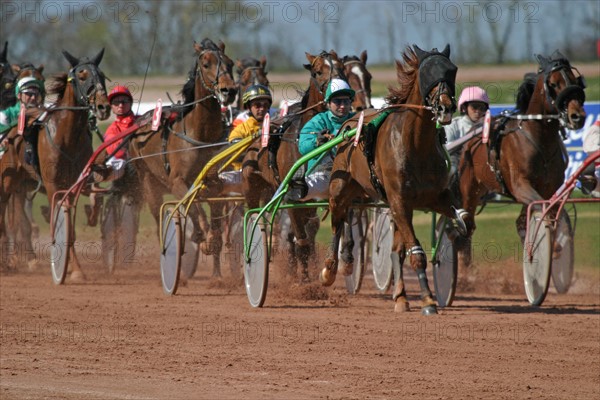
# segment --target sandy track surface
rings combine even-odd
[[[265,307],[257,310],[249,306],[242,283],[227,275],[220,280],[210,278],[210,268],[201,265],[196,275],[171,298],[162,294],[157,258],[148,255],[108,276],[99,262],[83,263],[88,278],[85,283],[54,286],[47,266],[32,271],[4,271],[0,276],[0,398],[5,399],[196,399],[200,398],[295,399],[471,398],[490,399],[589,399],[600,398],[600,271],[577,271],[576,281],[567,295],[557,295],[552,288],[542,308],[530,308],[523,293],[522,276],[519,265],[504,265],[473,274],[451,308],[442,309],[437,316],[425,317],[420,315],[417,284],[411,271],[406,272],[412,309],[410,313],[396,314],[389,296],[378,293],[368,272],[359,295],[347,295],[340,276],[332,289],[322,289],[319,284],[300,285],[280,275],[281,259],[272,265],[270,285]]]

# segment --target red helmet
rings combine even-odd
[[[133,103],[133,98],[128,88],[124,86],[118,85],[113,88],[110,92],[108,96],[108,97],[109,102],[111,102],[113,98],[117,96],[122,95],[127,96]]]

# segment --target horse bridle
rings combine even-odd
[[[541,71],[544,75],[544,89],[547,103],[553,107],[558,112],[560,121],[563,126],[568,126],[568,113],[567,109],[568,99],[572,97],[579,99],[582,105],[585,101],[585,94],[584,90],[586,86],[585,79],[576,68],[571,66],[569,63],[562,60],[555,60],[546,71]],[[554,71],[559,71],[565,82],[566,86],[560,93],[556,94],[554,99],[550,93],[555,91],[549,83],[550,76]],[[574,80],[571,79],[566,71],[573,71],[577,72]]]
[[[421,60],[419,68],[419,83],[424,105],[429,106],[431,111],[434,115],[434,120],[441,120],[444,115],[448,113],[453,114],[456,110],[456,105],[454,97],[454,81],[449,83],[450,75],[456,76],[456,67],[452,64],[448,58],[440,54],[433,54]],[[437,77],[431,82],[427,82],[423,75],[427,73],[425,66],[429,67],[433,67],[436,71],[445,74],[441,78]],[[451,109],[448,110],[445,106],[441,104],[441,96],[445,94],[450,97],[452,104]],[[440,59],[440,63],[432,64],[436,59]],[[442,70],[443,64],[446,64],[447,68]],[[422,93],[427,91],[427,95]]]
[[[344,71],[335,66],[331,54],[326,52],[322,52],[316,56],[311,63],[311,80],[318,89],[320,94],[324,97],[328,86],[333,78],[338,77],[346,80],[346,77]],[[318,58],[324,59],[329,62],[330,68],[330,72],[328,80],[322,85],[320,85],[315,77],[313,69],[315,63]],[[334,69],[338,74],[334,76]]]
[[[198,61],[197,59],[194,79],[199,76],[202,85],[205,89],[211,93],[211,97],[215,96],[214,97],[218,99],[218,96],[216,96],[218,89],[219,80],[222,74],[222,70],[221,66],[223,62],[222,61],[222,52],[218,50],[205,49],[201,51],[198,55]],[[214,81],[210,82],[210,86],[206,83],[199,60],[201,59],[204,54],[209,52],[216,53],[217,63],[217,73],[215,77]],[[231,73],[227,69],[224,73]]]
[[[70,69],[68,75],[68,80],[73,86],[75,91],[77,103],[82,106],[94,109],[95,111],[96,104],[91,102],[90,100],[97,91],[102,91],[106,94],[105,83],[105,77],[99,70],[97,65],[90,61],[86,61],[81,63],[80,63]],[[84,69],[92,74],[81,85],[75,74],[79,69]],[[92,66],[87,68],[81,68],[85,66]]]
[[[361,84],[362,88],[358,90],[355,90],[355,94],[364,93],[368,101],[368,106],[371,106],[371,98],[370,93],[367,92],[365,83],[363,78],[361,82]],[[343,62],[344,67],[345,66],[357,65],[362,67],[362,69],[366,69],[365,65],[362,61],[354,59],[351,59]]]

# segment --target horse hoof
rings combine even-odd
[[[435,305],[426,305],[428,306],[424,306],[421,311],[422,315],[426,316],[430,315],[434,315],[437,314],[437,309]]]
[[[69,279],[71,283],[72,282],[76,282],[74,283],[80,282],[84,282],[86,279],[84,273],[81,271],[73,271],[70,275]]]
[[[409,302],[405,300],[407,299],[398,298],[397,300],[396,298],[394,310],[395,312],[402,313],[410,311],[410,309]]]
[[[29,271],[34,271],[38,269],[39,264],[37,259],[32,259],[28,261],[27,262],[27,266]]]
[[[323,268],[319,276],[319,279],[323,287],[324,286],[331,286],[335,281],[336,276],[336,272],[333,271],[327,268]]]
[[[342,271],[342,272],[344,276],[348,276],[352,275],[353,271],[354,265],[353,263],[345,263],[343,268]]]

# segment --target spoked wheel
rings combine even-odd
[[[232,277],[237,281],[241,276],[243,265],[242,261],[243,257],[243,227],[244,209],[241,203],[233,206],[234,207],[231,215],[229,219],[229,234],[230,246],[226,251],[226,255]]]
[[[176,293],[179,281],[179,275],[181,267],[182,237],[181,216],[177,213],[173,214],[173,209],[167,209],[163,217],[162,233],[163,241],[163,247],[160,259],[161,275],[164,294],[173,295]],[[169,221],[171,215],[173,216]]]
[[[440,307],[446,307],[451,305],[455,294],[457,279],[457,252],[450,235],[454,234],[452,224],[446,223],[447,219],[443,216],[436,225],[436,229],[435,233],[436,241],[441,237],[438,247],[436,257],[433,261],[433,274],[435,291],[437,302]]]
[[[528,299],[531,305],[536,306],[540,306],[543,302],[546,296],[549,284],[552,259],[552,237],[551,228],[547,222],[543,220],[539,212],[534,212],[530,218],[528,234],[524,245],[523,256],[523,267],[525,290]]]
[[[390,215],[389,210],[384,210],[377,208],[374,214],[374,220],[372,234],[372,266],[375,285],[379,291],[386,292],[390,286],[392,279],[392,270],[391,255],[393,243],[394,227]]]
[[[198,244],[191,240],[193,235],[193,224],[190,216],[188,215],[185,219],[185,236],[183,246],[183,252],[181,255],[181,271],[184,278],[188,279],[194,276],[197,269],[199,254],[199,248]],[[184,207],[180,207],[180,211],[183,211]]]
[[[51,267],[53,280],[55,284],[59,285],[64,283],[66,277],[69,258],[69,252],[71,244],[71,228],[70,211],[68,207],[63,205],[64,206],[57,207],[53,217],[53,240],[51,246]]]
[[[351,275],[344,276],[347,291],[351,294],[357,294],[359,291],[363,280],[365,265],[365,247],[368,222],[365,210],[354,210],[352,213],[352,220],[350,221],[354,243],[352,252],[354,259],[353,269]],[[340,243],[340,252],[343,246]],[[340,240],[344,240],[343,235]]]
[[[102,246],[104,261],[110,273],[114,272],[116,266],[122,266],[132,263],[135,255],[136,243],[136,239],[139,223],[139,208],[129,195],[113,194],[109,199],[106,205],[102,225]]]
[[[554,244],[552,264],[552,278],[554,286],[559,294],[567,293],[571,285],[574,269],[574,236],[570,219],[568,213],[563,209],[558,220],[557,228],[554,235]]]
[[[259,221],[255,226],[258,216],[256,213],[250,216],[247,222],[244,252],[244,274],[246,291],[250,304],[254,307],[262,307],[265,301],[268,283],[269,258],[268,249],[269,228],[267,222]],[[248,256],[245,250],[248,245],[250,250]]]

